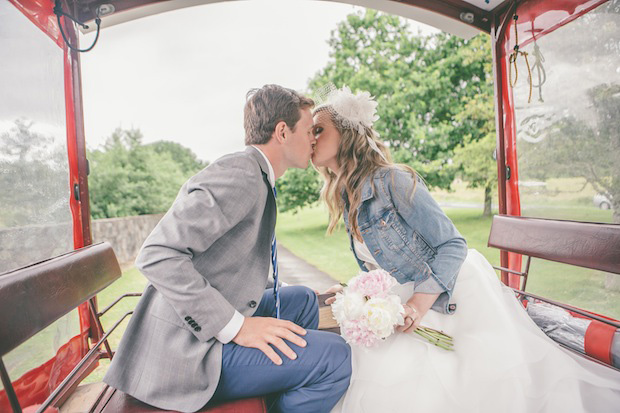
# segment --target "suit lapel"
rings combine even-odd
[[[255,148],[251,146],[247,146],[245,151],[252,156],[254,160],[258,163],[261,170],[263,176],[263,180],[269,189],[269,192],[273,198],[275,205],[275,195],[272,188],[268,178],[269,174],[269,168],[263,155]]]

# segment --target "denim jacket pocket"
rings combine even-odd
[[[397,222],[395,211],[391,209],[384,210],[377,219],[375,225],[378,230],[380,240],[388,250],[396,252],[402,251],[405,246],[406,238],[404,228]]]
[[[418,231],[413,231],[412,242],[416,252],[421,259],[428,261],[434,258],[437,253],[436,249],[430,245]]]

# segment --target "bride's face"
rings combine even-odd
[[[325,111],[319,111],[314,117],[314,134],[317,141],[312,159],[313,164],[317,167],[327,167],[335,171],[339,170],[336,157],[340,142],[340,134],[332,121],[329,113]]]

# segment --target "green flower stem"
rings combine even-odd
[[[455,351],[452,347],[454,345],[452,337],[451,337],[444,333],[427,327],[418,327],[414,332],[434,345],[449,351]]]

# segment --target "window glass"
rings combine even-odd
[[[66,136],[63,64],[63,51],[51,39],[35,26],[10,3],[0,1],[0,50],[3,56],[0,68],[0,197],[0,274],[72,250],[73,246],[71,213],[69,206],[69,181]]]
[[[69,204],[70,195],[67,151],[63,64],[63,50],[33,24],[8,1],[0,1],[0,92],[0,277],[9,271],[73,250],[72,220]],[[77,310],[68,314],[2,358],[12,381],[16,381],[25,373],[53,358],[62,347],[67,348],[69,338],[79,334]],[[44,369],[57,377],[59,365],[48,364]],[[0,412],[9,409],[5,395],[0,394]],[[31,389],[38,388],[33,381]],[[25,398],[32,396],[21,394]]]
[[[531,103],[527,103],[531,88],[524,56],[517,57],[517,69],[512,68],[511,75],[518,78],[514,93],[517,140],[519,187],[521,197],[522,215],[526,216],[583,221],[602,222],[620,222],[620,143],[620,13],[613,3],[609,2],[570,23],[526,45],[522,50],[528,53],[532,83]]]
[[[523,56],[517,58],[518,81],[513,90],[517,133],[518,171],[522,216],[569,220],[620,224],[620,98],[620,9],[617,1],[606,3],[570,23],[526,45],[522,50],[528,53],[532,82],[531,102],[527,103],[530,91],[527,65]],[[527,291],[620,319],[620,275],[613,274],[535,259],[532,263]],[[516,74],[513,66],[511,73],[514,79]],[[536,32],[535,21],[531,27]]]

